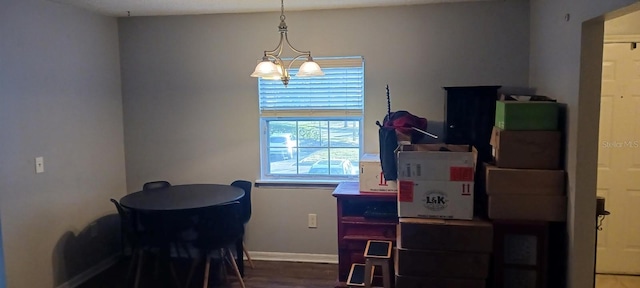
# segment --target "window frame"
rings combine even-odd
[[[343,181],[358,181],[359,177],[359,167],[358,162],[352,163],[354,172],[352,175],[327,175],[299,174],[300,159],[296,156],[296,174],[275,174],[271,173],[270,166],[273,160],[269,154],[269,132],[268,130],[270,121],[354,121],[358,123],[358,146],[352,149],[357,149],[358,161],[362,155],[363,151],[364,137],[363,133],[364,131],[365,93],[364,89],[365,85],[365,79],[364,58],[361,56],[351,56],[347,57],[331,57],[315,58],[317,62],[331,61],[335,61],[335,63],[329,62],[331,68],[350,67],[361,67],[361,109],[309,110],[301,109],[297,110],[293,109],[263,111],[260,103],[259,105],[260,137],[259,141],[260,151],[260,179],[255,182],[266,184],[276,184],[293,185],[300,184],[305,185],[312,184],[336,184]],[[262,101],[262,97],[260,85],[260,80],[258,80],[258,101]],[[352,65],[354,59],[359,59],[361,66],[356,66]],[[342,60],[346,60],[347,65],[341,66],[335,64]],[[332,147],[323,147],[327,152],[331,151]],[[296,131],[295,137],[297,142],[299,139],[298,135],[299,131]],[[296,154],[301,147],[296,147]],[[344,147],[336,147],[332,149],[340,149]]]

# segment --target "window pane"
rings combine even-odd
[[[267,127],[268,143],[267,150],[269,154],[267,175],[278,176],[300,176],[305,175],[315,177],[327,177],[331,176],[344,177],[354,176],[358,174],[359,146],[359,134],[360,120],[345,119],[340,121],[330,120],[316,120],[312,121],[304,120],[299,121],[285,120],[267,120]]]
[[[328,128],[328,121],[299,121],[298,131],[300,138],[299,142],[300,147],[324,147],[328,146],[328,137],[326,132]]]
[[[360,143],[359,138],[359,121],[348,121],[330,121],[329,123],[330,147],[359,147]]]

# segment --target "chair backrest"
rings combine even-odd
[[[198,236],[197,245],[202,248],[209,249],[223,248],[234,243],[241,238],[244,233],[244,225],[241,219],[241,204],[237,201],[227,203],[201,209],[198,214],[198,220],[196,225],[196,229]]]
[[[136,226],[131,212],[122,207],[118,201],[114,199],[109,199],[115,206],[118,212],[120,218],[121,228],[121,232],[126,239],[130,244],[134,246],[138,244],[138,239],[136,231]]]
[[[151,181],[153,182],[148,182],[144,184],[143,185],[143,190],[150,190],[154,189],[163,188],[171,186],[170,182],[166,181]]]
[[[252,210],[251,206],[251,196],[252,182],[244,180],[237,180],[233,182],[232,181],[231,186],[237,187],[243,189],[245,193],[243,197],[239,201],[242,208],[242,212],[241,217],[244,224],[248,223],[251,217]]]

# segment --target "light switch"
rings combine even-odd
[[[43,157],[36,157],[35,160],[35,165],[36,173],[43,173],[44,171],[44,162]]]

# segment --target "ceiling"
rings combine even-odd
[[[130,16],[186,15],[203,14],[238,13],[280,11],[280,1],[276,0],[50,0],[59,3],[68,4],[97,12],[109,16],[128,16],[130,11]],[[317,10],[322,9],[336,9],[370,7],[416,5],[420,4],[462,2],[497,1],[495,0],[293,0],[285,1],[285,11]]]

